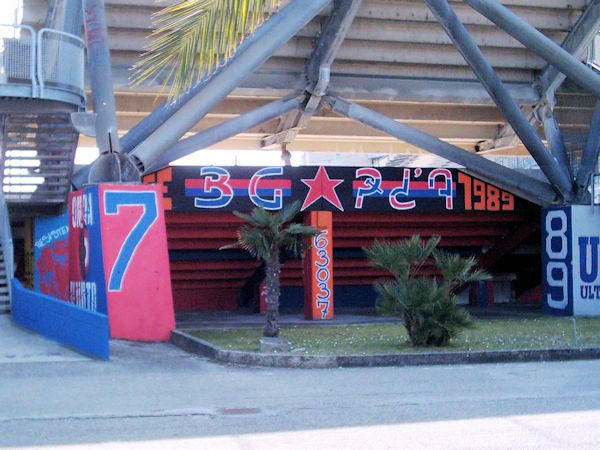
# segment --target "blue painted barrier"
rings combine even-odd
[[[84,354],[105,360],[109,360],[109,331],[108,316],[87,310],[73,304],[24,288],[18,280],[13,278],[11,308],[13,321],[22,326],[60,343],[71,347]]]

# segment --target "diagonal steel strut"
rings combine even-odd
[[[200,132],[191,137],[179,141],[171,148],[164,153],[152,164],[145,171],[145,173],[151,172],[160,169],[175,160],[183,157],[229,138],[300,107],[302,98],[289,98],[274,101],[215,126]]]
[[[263,142],[264,147],[279,144],[292,142],[300,130],[307,127],[313,115],[318,112],[323,95],[327,92],[330,79],[331,67],[361,5],[362,0],[335,0],[332,11],[325,25],[318,41],[305,68],[305,75],[307,79],[307,91],[309,95],[302,111],[292,112],[282,119],[275,135],[267,137]]]
[[[520,42],[543,59],[547,61],[581,87],[593,93],[596,97],[600,98],[600,77],[592,70],[583,64],[566,50],[544,35],[535,28],[515,14],[496,0],[465,0],[470,6]],[[599,0],[593,0],[593,4],[597,7]]]
[[[566,168],[561,167],[548,151],[535,130],[524,115],[502,82],[477,45],[446,0],[425,0],[457,48],[463,56],[516,133],[538,164],[550,182],[554,185],[565,201],[571,201],[573,197],[573,185]]]
[[[501,188],[516,194],[535,203],[547,206],[555,202],[557,194],[550,184],[530,177],[457,147],[419,130],[396,121],[384,115],[359,105],[351,103],[336,97],[326,96],[325,100],[334,112],[358,121],[429,152],[465,167],[468,172]]]
[[[204,116],[275,52],[280,46],[292,37],[324,8],[331,0],[293,0],[265,23],[262,28],[268,25],[268,32],[263,32],[252,44],[237,52],[231,59],[224,70],[209,79],[203,87],[196,93],[132,151],[131,155],[139,161],[141,168],[148,167]]]

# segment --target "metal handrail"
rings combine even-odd
[[[32,91],[32,96],[36,98],[39,94],[38,89],[38,83],[36,77],[36,56],[37,52],[36,45],[36,33],[33,27],[26,25],[6,24],[0,23],[0,28],[10,28],[22,30],[26,30],[30,34],[31,38],[30,47],[31,45],[30,54],[30,79]]]
[[[82,63],[81,79],[78,85],[71,86],[79,89],[79,94],[83,95],[83,87],[84,83],[83,74],[83,50],[85,47],[85,41],[79,37],[69,33],[58,30],[47,28],[42,28],[37,34],[37,71],[36,69],[37,78],[40,88],[40,97],[44,98],[44,91],[46,84],[44,73],[44,69],[45,69],[43,60],[44,54],[43,49],[44,35],[49,34],[63,36],[80,44],[82,50],[81,65]],[[73,67],[69,64],[65,64],[65,60],[60,62],[69,67]]]
[[[64,86],[53,87],[53,89],[57,89],[75,93],[81,97],[84,97],[84,78],[83,74],[85,42],[78,36],[58,30],[48,28],[44,28],[37,32],[31,27],[26,25],[0,24],[0,28],[11,28],[15,30],[26,30],[31,37],[30,48],[30,75],[27,81],[31,86],[33,98],[45,98],[44,90],[48,87],[45,77],[45,72],[48,68],[44,61],[45,56],[43,43],[47,41],[49,35],[60,36],[65,41],[70,41],[81,47],[81,57],[76,63],[81,64],[80,77],[77,77],[75,83],[69,83],[69,80],[56,80],[59,85],[64,81]],[[57,55],[62,59],[56,62],[57,66],[66,67],[73,67],[73,61],[69,60],[62,60],[66,57],[60,55],[60,51],[65,44],[59,43]],[[68,72],[72,78],[73,71],[68,71]],[[0,85],[5,84],[0,81]]]
[[[14,253],[13,242],[10,223],[7,203],[1,187],[0,188],[0,243],[3,251],[5,268],[8,278],[8,286],[9,300],[11,297],[12,289],[10,279],[14,277],[15,270],[14,263]]]

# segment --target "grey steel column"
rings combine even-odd
[[[83,18],[82,13],[82,0],[51,0],[46,18],[45,27],[62,31],[78,36],[81,36]]]
[[[594,72],[557,44],[522,19],[496,0],[465,0],[469,5],[531,50],[554,66],[581,87],[593,93],[596,97],[600,98],[600,77]],[[592,0],[597,4],[599,0]]]
[[[111,152],[119,152],[118,127],[116,121],[116,110],[113,90],[112,73],[110,58],[104,0],[83,0],[85,33],[88,50],[88,65],[93,96],[94,111],[97,115],[96,128],[96,139],[101,154]]]
[[[150,167],[145,170],[145,173],[157,170],[167,165],[171,162],[214,144],[222,141],[288,112],[294,109],[298,109],[301,104],[301,100],[297,98],[293,98],[274,101],[220,124],[198,133],[192,137],[179,141],[175,145],[160,156]]]
[[[212,77],[202,89],[198,92],[135,149],[130,153],[145,167],[150,165],[214,107],[265,61],[284,43],[292,37],[324,8],[331,0],[294,0],[267,21],[273,23],[269,33],[258,39],[242,52],[237,52],[224,70]]]
[[[463,166],[472,174],[538,204],[549,205],[555,202],[557,194],[549,184],[535,179],[471,153],[412,127],[396,121],[384,115],[359,105],[347,102],[341,99],[329,96],[325,98],[333,111],[358,121],[436,155]]]
[[[139,181],[139,174],[136,168],[127,158],[120,155],[120,151],[116,118],[116,110],[113,89],[112,75],[104,0],[83,0],[85,34],[88,50],[88,66],[93,96],[94,111],[97,115],[96,124],[96,140],[101,155],[91,166],[88,181],[93,182],[116,181]]]
[[[328,20],[322,28],[318,41],[305,68],[304,74],[307,79],[307,85],[306,89],[310,94],[301,111],[293,113],[282,119],[275,134],[266,138],[263,142],[264,147],[277,144],[284,145],[294,140],[301,129],[306,128],[312,118],[320,109],[321,98],[326,94],[329,87],[331,67],[361,5],[362,0],[334,0],[334,4]],[[285,156],[290,153],[284,150]]]
[[[563,136],[550,105],[546,104],[539,109],[539,111],[544,129],[545,135],[550,147],[550,149],[560,166],[566,169],[570,179],[573,178],[571,163],[568,156]]]
[[[536,131],[524,115],[500,79],[479,48],[446,0],[426,0],[427,4],[443,26],[449,36],[486,89],[509,123],[538,164],[550,182],[557,187],[566,202],[573,198],[573,184],[568,175],[547,150]]]

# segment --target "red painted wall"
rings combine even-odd
[[[167,212],[166,216],[168,244],[171,255],[171,268],[174,302],[176,311],[200,311],[233,310],[237,308],[240,290],[261,264],[255,260],[227,260],[227,251],[217,251],[222,246],[234,242],[241,221],[230,213],[216,212],[189,213]],[[441,235],[441,247],[467,249],[478,255],[482,247],[493,247],[512,234],[525,223],[539,220],[537,211],[532,211],[530,216],[511,212],[501,213],[470,212],[442,215],[406,212],[374,213],[365,212],[349,214],[333,213],[333,239],[334,249],[359,249],[372,243],[374,238],[399,239],[419,234],[425,238],[435,235]],[[372,268],[364,258],[334,258],[335,285],[369,285],[385,274]],[[282,287],[303,286],[303,273],[300,260],[287,260],[282,269]],[[184,260],[189,254],[181,256],[181,252],[211,254],[211,260]]]

